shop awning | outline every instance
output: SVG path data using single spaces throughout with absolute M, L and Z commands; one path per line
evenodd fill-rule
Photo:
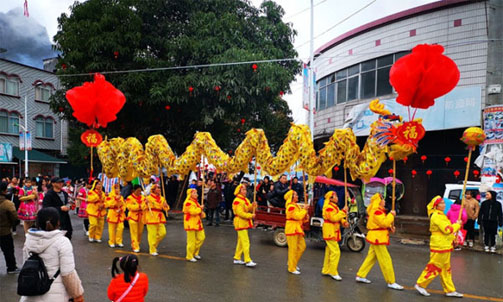
M 67 162 L 39 151 L 35 150 L 32 150 L 28 151 L 28 162 L 39 163 L 62 164 L 66 164 Z M 13 147 L 13 157 L 14 157 L 22 161 L 26 160 L 25 159 L 25 152 L 20 150 L 18 147 Z

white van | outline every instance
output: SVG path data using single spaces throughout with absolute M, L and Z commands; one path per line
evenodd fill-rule
M 459 184 L 445 184 L 445 189 L 443 197 L 446 204 L 445 213 L 448 212 L 451 206 L 455 201 L 457 199 L 461 200 L 461 195 L 463 187 L 463 183 Z M 480 202 L 481 198 L 479 189 L 480 189 L 481 182 L 468 181 L 467 184 L 466 191 L 470 191 L 475 192 L 476 199 Z M 475 225 L 475 229 L 480 229 L 478 224 L 476 221 Z

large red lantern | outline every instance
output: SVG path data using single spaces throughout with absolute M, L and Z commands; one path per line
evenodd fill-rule
M 126 99 L 123 93 L 106 80 L 104 76 L 98 73 L 95 73 L 93 82 L 86 82 L 82 85 L 71 89 L 66 92 L 66 97 L 74 111 L 73 116 L 82 123 L 84 123 L 93 128 L 106 127 L 108 123 L 113 121 L 117 118 L 116 114 L 121 110 L 125 103 Z
M 100 133 L 93 129 L 92 129 L 85 131 L 81 136 L 81 141 L 88 147 L 97 147 L 103 140 L 102 135 L 101 137 Z
M 455 62 L 443 54 L 444 48 L 440 45 L 435 45 L 421 44 L 413 48 L 412 53 L 401 58 L 393 65 L 390 71 L 390 83 L 398 93 L 397 102 L 405 106 L 424 109 L 434 105 L 434 100 L 439 97 L 444 95 L 453 89 L 459 81 L 460 73 L 458 68 Z

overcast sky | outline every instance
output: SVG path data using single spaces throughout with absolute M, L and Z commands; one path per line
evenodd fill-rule
M 23 17 L 23 8 L 24 0 L 1 0 L 0 13 L 0 48 L 16 49 L 15 53 L 9 51 L 3 56 L 12 60 L 38 67 L 42 66 L 40 56 L 43 58 L 51 55 L 50 44 L 57 31 L 57 18 L 63 13 L 69 13 L 69 6 L 75 1 L 71 0 L 28 0 L 29 18 Z M 394 13 L 435 1 L 429 0 L 314 0 L 314 13 L 315 17 L 314 26 L 314 46 L 315 50 L 325 43 L 342 34 L 357 27 Z M 285 10 L 284 22 L 291 22 L 298 34 L 294 42 L 300 59 L 306 62 L 309 58 L 310 20 L 310 0 L 276 0 Z M 307 123 L 307 112 L 302 107 L 302 81 L 297 81 L 291 84 L 292 93 L 285 96 L 293 113 L 294 123 Z M 339 25 L 340 21 L 358 11 L 367 5 L 367 7 Z M 252 5 L 259 6 L 262 0 L 252 0 Z M 33 47 L 35 40 L 38 47 Z

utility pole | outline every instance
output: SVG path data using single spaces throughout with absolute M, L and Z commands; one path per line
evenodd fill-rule
M 310 49 L 309 72 L 308 81 L 309 87 L 309 108 L 308 112 L 309 116 L 309 127 L 311 131 L 311 137 L 314 142 L 314 114 L 315 100 L 313 100 L 314 90 L 314 83 L 313 79 L 314 75 L 313 69 L 314 63 L 314 9 L 314 0 L 311 0 L 310 11 Z

